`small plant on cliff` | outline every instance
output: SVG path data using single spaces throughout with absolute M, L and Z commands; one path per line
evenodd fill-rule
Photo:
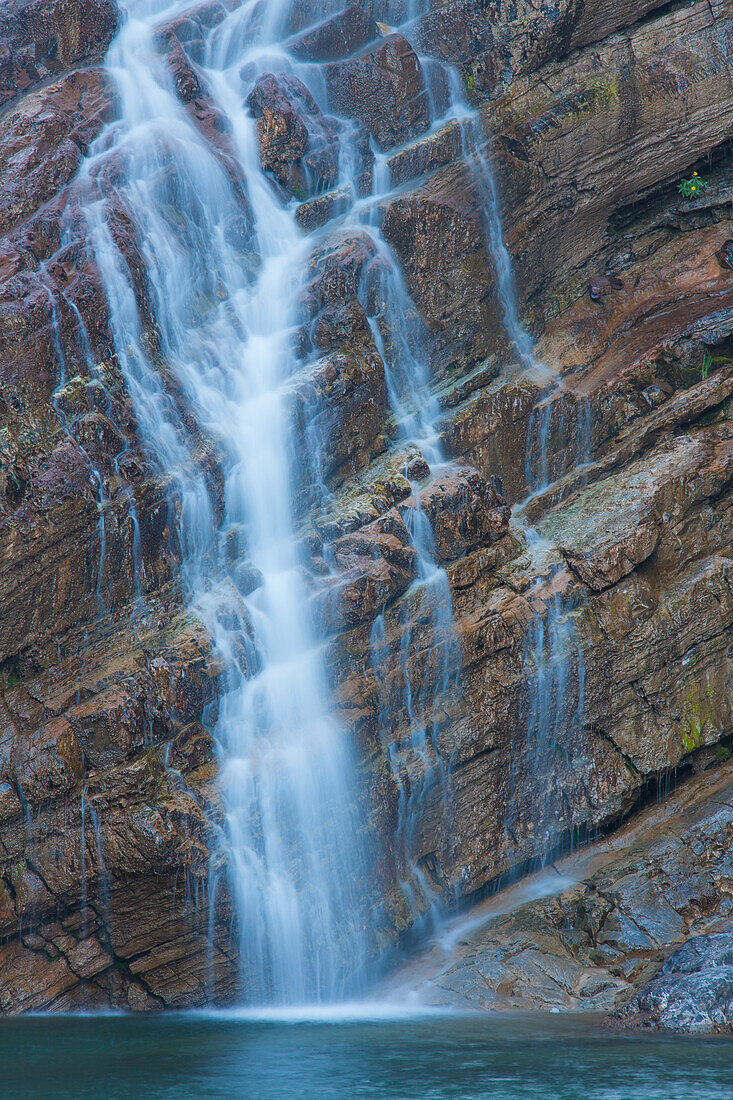
M 693 178 L 681 180 L 679 184 L 679 190 L 683 197 L 688 198 L 696 197 L 701 194 L 709 188 L 709 184 L 704 180 L 699 177 L 697 172 L 693 172 Z
M 708 349 L 706 349 L 704 353 L 700 368 L 700 375 L 703 380 L 707 379 L 710 370 L 713 363 L 713 359 Z

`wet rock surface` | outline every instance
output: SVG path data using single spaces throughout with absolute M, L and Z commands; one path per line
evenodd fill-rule
M 288 47 L 299 62 L 322 66 L 323 102 L 292 72 L 271 72 L 248 91 L 262 164 L 313 239 L 296 325 L 304 366 L 287 383 L 305 583 L 328 652 L 334 710 L 358 754 L 366 832 L 384 899 L 384 948 L 413 921 L 398 886 L 403 868 L 395 840 L 404 793 L 424 789 L 414 858 L 435 896 L 465 902 L 569 840 L 613 829 L 602 853 L 557 864 L 575 882 L 472 931 L 435 984 L 440 1002 L 496 1007 L 619 1008 L 625 1022 L 676 1028 L 730 1029 L 730 765 L 725 764 L 731 734 L 733 287 L 730 263 L 731 14 L 720 5 L 530 3 L 485 5 L 450 0 L 382 39 L 364 5 L 331 5 L 317 27 L 294 5 Z M 147 457 L 114 347 L 107 307 L 74 180 L 84 155 L 118 105 L 98 62 L 119 20 L 108 3 L 12 1 L 0 19 L 0 477 L 0 1010 L 188 1006 L 233 996 L 238 970 L 228 894 L 220 884 L 211 944 L 207 887 L 223 814 L 211 725 L 222 670 L 203 625 L 183 610 L 178 490 Z M 522 371 L 504 336 L 484 215 L 486 200 L 456 121 L 431 132 L 428 68 L 416 51 L 457 63 L 487 125 L 519 297 L 548 374 Z M 182 107 L 237 196 L 221 222 L 251 266 L 248 188 L 202 69 L 204 39 L 237 11 L 236 3 L 201 4 L 161 28 L 156 43 Z M 384 273 L 398 261 L 428 341 L 447 467 L 432 468 L 418 448 L 397 442 L 387 394 Z M 197 445 L 197 459 L 220 509 L 223 456 L 202 430 L 163 357 L 139 230 L 118 198 L 114 227 L 143 323 L 141 337 Z M 394 259 L 376 246 L 367 228 L 336 224 L 351 195 L 338 190 L 340 137 L 348 125 L 362 129 L 356 192 L 369 195 L 371 143 L 384 155 L 395 188 L 374 211 Z M 434 692 L 445 628 L 413 582 L 419 567 L 411 536 L 418 514 L 425 519 L 450 588 L 460 675 L 448 691 Z M 561 607 L 564 709 L 541 746 L 530 723 L 548 675 L 539 650 Z M 677 769 L 701 772 L 658 808 L 621 822 Z M 691 202 L 676 193 L 677 178 L 710 157 L 710 189 Z M 87 183 L 94 196 L 114 194 L 126 165 L 104 157 Z M 411 721 L 434 731 L 427 755 L 414 751 Z M 176 181 L 166 174 L 152 195 L 164 207 L 176 198 Z M 192 325 L 224 310 L 215 285 Z M 524 515 L 540 546 L 508 509 L 534 491 Z M 241 593 L 255 591 L 262 579 L 242 560 Z M 313 432 L 329 442 L 326 462 L 313 469 Z M 238 611 L 237 592 L 221 592 L 221 616 Z M 379 622 L 382 663 L 374 670 L 374 632 Z
M 347 57 L 366 46 L 378 36 L 377 26 L 372 18 L 357 4 L 351 4 L 335 15 L 325 20 L 312 29 L 301 33 L 288 41 L 287 45 L 289 50 L 295 57 L 317 62 L 335 61 Z
M 696 936 L 673 953 L 666 961 L 652 982 L 645 986 L 619 1014 L 619 1018 L 639 1026 L 669 1029 L 686 1032 L 730 1032 L 733 1028 L 733 934 L 728 931 L 716 934 Z
M 91 58 L 101 58 L 119 26 L 119 14 L 113 0 L 90 0 L 86 3 L 73 3 L 68 0 L 9 0 L 0 13 L 0 106 L 20 95 L 42 81 Z
M 277 181 L 294 194 L 303 195 L 313 189 L 331 185 L 336 181 L 338 172 L 338 139 L 336 133 L 325 119 L 307 88 L 294 76 L 266 74 L 260 78 L 246 100 L 257 122 L 261 161 L 264 170 L 272 173 Z

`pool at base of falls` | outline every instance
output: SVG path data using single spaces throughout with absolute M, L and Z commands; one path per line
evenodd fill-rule
M 344 1013 L 275 1015 L 272 1011 L 257 1019 L 254 1013 L 130 1016 L 34 1017 L 3 1021 L 0 1027 L 3 1100 L 144 1100 L 434 1100 L 694 1100 L 722 1100 L 733 1095 L 733 1044 L 725 1039 L 617 1033 L 586 1017 L 487 1015 L 482 1016 L 408 1015 L 407 1011 L 369 1004 L 346 1006 Z

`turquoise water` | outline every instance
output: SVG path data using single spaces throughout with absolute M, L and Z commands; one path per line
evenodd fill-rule
M 733 1095 L 733 1040 L 682 1037 L 618 1036 L 599 1025 L 559 1018 L 433 1017 L 413 1019 L 290 1022 L 188 1015 L 163 1017 L 42 1017 L 5 1021 L 0 1024 L 0 1096 L 5 1100 L 88 1100 L 300 1100 L 516 1100 L 725 1100 Z

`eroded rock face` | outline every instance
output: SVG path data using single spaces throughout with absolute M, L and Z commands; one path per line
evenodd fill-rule
M 643 244 L 612 220 L 611 212 L 634 202 L 650 187 L 675 182 L 691 164 L 726 142 L 733 110 L 733 85 L 729 61 L 733 23 L 729 11 L 674 9 L 629 27 L 626 31 L 512 83 L 511 108 L 487 115 L 502 186 L 505 238 L 515 260 L 519 290 L 545 317 L 564 307 L 599 270 L 619 275 L 627 263 L 643 256 Z M 666 205 L 662 205 L 658 230 L 664 233 Z M 547 81 L 547 99 L 538 87 L 538 80 Z M 683 131 L 686 137 L 681 147 L 676 140 Z M 699 56 L 709 59 L 701 70 Z
M 401 262 L 413 297 L 428 325 L 434 340 L 433 354 L 442 369 L 454 369 L 457 361 L 467 368 L 484 358 L 497 341 L 497 302 L 492 288 L 493 274 L 480 210 L 486 197 L 477 192 L 476 183 L 468 172 L 451 167 L 445 177 L 433 176 L 429 182 L 404 196 L 400 194 L 388 203 L 382 231 Z
M 397 989 L 422 988 L 427 1003 L 464 1009 L 523 1010 L 551 1007 L 555 1011 L 616 1011 L 616 1018 L 631 1026 L 666 1027 L 682 1030 L 727 1031 L 730 1027 L 731 938 L 729 929 L 731 917 L 730 868 L 732 824 L 729 797 L 732 770 L 728 764 L 687 779 L 665 805 L 649 807 L 613 837 L 557 861 L 552 866 L 478 904 L 469 918 L 456 918 L 454 934 L 444 938 L 451 946 L 426 951 L 393 978 Z
M 358 4 L 352 4 L 311 29 L 302 33 L 288 41 L 288 49 L 294 56 L 316 62 L 335 61 L 354 53 L 376 38 L 378 33 L 376 23 Z
M 697 936 L 687 942 L 669 957 L 653 980 L 619 1014 L 620 1019 L 638 1025 L 685 1032 L 730 1032 L 733 1028 L 733 936 L 729 931 L 715 934 Z
M 75 175 L 87 148 L 112 114 L 113 97 L 105 72 L 93 69 L 69 75 L 59 82 L 27 96 L 20 107 L 5 115 L 0 170 L 2 181 L 0 192 L 0 232 L 5 233 L 55 195 Z
M 9 0 L 0 13 L 0 105 L 25 92 L 34 85 L 91 57 L 102 57 L 118 26 L 118 11 L 112 0 L 91 0 L 83 4 L 67 0 Z

